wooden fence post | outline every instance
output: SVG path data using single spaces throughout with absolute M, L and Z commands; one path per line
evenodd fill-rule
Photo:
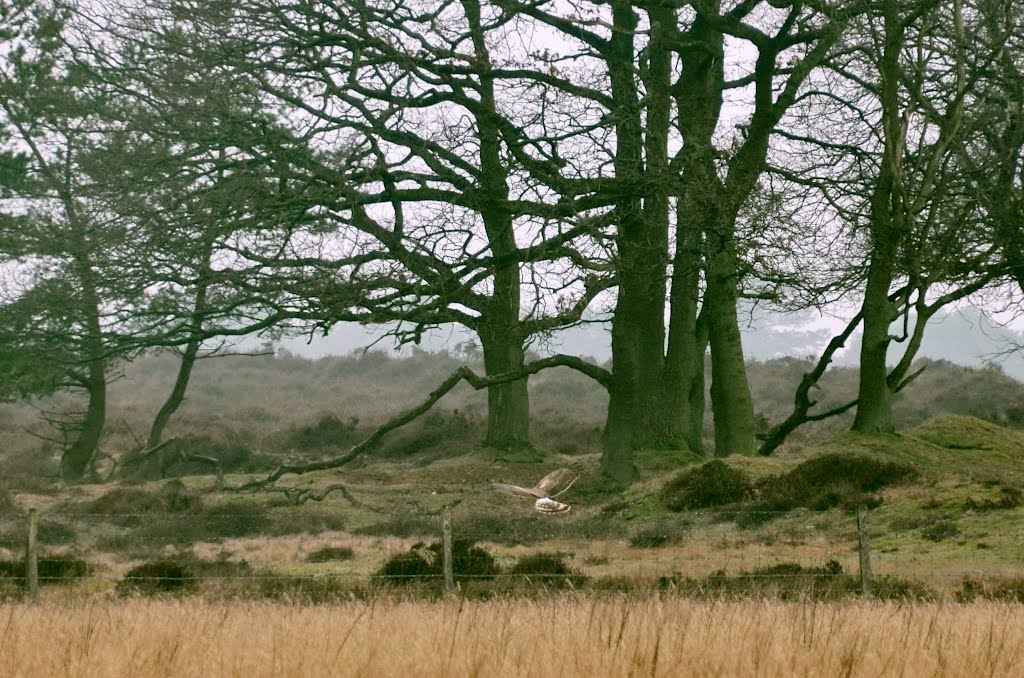
M 865 597 L 871 597 L 871 591 L 870 551 L 866 518 L 866 512 L 862 509 L 857 511 L 857 520 L 860 570 L 862 594 Z
M 39 586 L 38 577 L 38 562 L 37 543 L 38 521 L 38 509 L 32 507 L 29 512 L 28 532 L 26 550 L 26 582 L 28 594 L 30 598 L 34 602 L 38 600 L 38 590 Z
M 452 547 L 451 518 L 451 506 L 445 506 L 442 511 L 443 553 L 443 562 L 444 586 L 446 594 L 451 594 L 454 590 L 453 564 Z

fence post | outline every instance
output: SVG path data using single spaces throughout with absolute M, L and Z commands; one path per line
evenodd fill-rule
M 454 590 L 453 564 L 452 547 L 451 518 L 451 506 L 445 506 L 442 511 L 443 560 L 442 560 L 444 579 L 444 586 L 446 594 L 451 594 Z
M 859 555 L 862 595 L 865 597 L 871 597 L 871 591 L 870 551 L 866 518 L 866 513 L 863 509 L 859 509 L 857 513 L 857 521 L 859 548 Z
M 29 512 L 28 532 L 26 550 L 26 581 L 29 598 L 34 602 L 38 600 L 38 564 L 37 543 L 38 521 L 38 509 L 32 507 Z

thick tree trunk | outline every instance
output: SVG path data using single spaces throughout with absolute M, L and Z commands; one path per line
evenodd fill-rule
M 619 288 L 612 330 L 612 374 L 601 464 L 602 471 L 614 484 L 625 485 L 637 478 L 633 462 L 633 449 L 649 440 L 653 405 L 661 396 L 660 382 L 664 353 L 665 268 L 667 264 L 667 223 L 661 234 L 644 213 L 643 197 L 649 193 L 643 160 L 644 148 L 640 98 L 634 71 L 635 56 L 634 35 L 637 19 L 631 2 L 614 0 L 611 4 L 613 26 L 607 57 L 614 107 L 611 112 L 616 134 L 614 166 L 616 178 L 631 189 L 623 190 L 616 203 Z
M 890 339 L 889 328 L 893 318 L 893 310 L 887 294 L 892 280 L 892 265 L 890 257 L 885 253 L 877 251 L 877 246 L 870 265 L 863 306 L 864 328 L 860 355 L 858 403 L 853 430 L 865 433 L 891 433 L 895 431 L 891 402 L 891 392 L 887 377 L 887 358 Z
M 864 329 L 860 356 L 858 402 L 853 430 L 866 433 L 890 433 L 895 431 L 891 402 L 891 392 L 887 377 L 887 355 L 890 342 L 889 327 L 895 316 L 888 296 L 896 266 L 895 260 L 904 231 L 905 206 L 902 193 L 903 159 L 906 146 L 899 91 L 901 74 L 899 64 L 905 29 L 900 19 L 898 2 L 887 2 L 883 4 L 884 40 L 883 54 L 879 65 L 884 147 L 879 166 L 879 173 L 870 201 L 871 254 L 862 310 Z
M 703 420 L 705 404 L 704 382 L 704 356 L 707 346 L 707 337 L 698 313 L 701 256 L 700 252 L 701 240 L 699 228 L 690 228 L 685 224 L 684 211 L 680 208 L 670 297 L 671 309 L 668 343 L 663 382 L 663 399 L 666 412 L 666 421 L 674 427 L 667 432 L 670 438 L 697 454 L 703 454 Z
M 757 449 L 755 416 L 746 370 L 736 308 L 737 302 L 736 267 L 735 256 L 728 244 L 710 258 L 705 303 L 708 313 L 712 373 L 711 396 L 715 435 L 715 456 L 721 457 L 733 454 L 754 454 Z
M 479 184 L 478 207 L 492 253 L 496 258 L 513 257 L 517 249 L 514 219 L 507 206 L 509 169 L 502 157 L 502 135 L 499 128 L 493 77 L 489 70 L 490 56 L 486 42 L 479 1 L 467 0 L 464 4 L 476 58 L 481 69 L 480 84 L 480 106 L 476 116 L 479 141 Z M 524 338 L 520 328 L 521 285 L 519 265 L 513 263 L 495 267 L 492 271 L 493 291 L 476 329 L 484 352 L 485 369 L 488 376 L 495 376 L 520 368 L 524 363 Z M 527 378 L 488 388 L 488 419 L 485 445 L 501 448 L 511 448 L 529 445 L 529 403 Z
M 488 446 L 503 449 L 510 449 L 528 446 L 530 421 L 528 379 L 524 378 L 517 381 L 491 386 L 487 389 L 488 407 L 487 431 L 484 443 Z M 480 335 L 484 357 L 485 372 L 487 376 L 495 376 L 519 369 L 525 364 L 525 353 L 522 340 L 516 335 L 499 331 L 493 332 L 482 328 Z

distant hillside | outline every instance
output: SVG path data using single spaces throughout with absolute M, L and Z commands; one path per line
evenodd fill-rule
M 320 445 L 344 447 L 390 417 L 419 402 L 463 362 L 447 353 L 414 352 L 396 357 L 379 351 L 312 360 L 293 356 L 230 357 L 201 361 L 185 403 L 168 428 L 168 435 L 216 441 L 264 454 L 304 454 L 304 448 Z M 1024 427 L 1024 386 L 995 367 L 973 368 L 933 360 L 918 379 L 894 400 L 898 425 L 906 431 L 934 416 L 945 414 L 968 415 L 1013 427 Z M 589 379 L 565 367 L 531 377 L 534 441 L 541 449 L 571 453 L 597 451 L 607 403 L 606 393 Z M 173 381 L 177 362 L 169 353 L 146 357 L 123 367 L 123 377 L 112 384 L 107 432 L 101 451 L 116 456 L 137 447 Z M 385 455 L 448 446 L 447 454 L 469 450 L 482 437 L 487 397 L 463 384 L 441 401 L 438 413 L 391 435 L 385 445 Z M 41 450 L 50 459 L 58 448 L 26 433 L 25 428 L 42 437 L 55 435 L 39 416 L 40 411 L 69 413 L 81 407 L 66 395 L 35 403 L 0 405 L 0 431 L 4 434 L 7 457 L 36 465 Z M 801 359 L 784 358 L 750 362 L 749 372 L 757 410 L 769 424 L 783 418 L 791 407 L 793 390 L 810 363 Z M 814 394 L 824 409 L 854 398 L 857 374 L 853 368 L 841 367 L 830 370 Z M 849 427 L 851 415 L 799 429 L 790 442 L 799 445 L 827 438 Z M 330 434 L 330 426 L 350 429 Z M 318 426 L 326 416 L 334 419 Z
M 1012 376 L 1024 381 L 1024 354 L 1009 349 L 1024 345 L 1024 333 L 1014 326 L 1002 326 L 975 307 L 966 306 L 933 319 L 929 323 L 919 357 L 934 360 L 948 360 L 958 364 L 979 367 L 990 362 L 998 363 Z M 792 356 L 802 357 L 819 354 L 843 322 L 809 311 L 788 313 L 769 313 L 756 308 L 741 309 L 741 330 L 745 355 L 752 360 L 767 360 Z M 281 345 L 289 351 L 310 358 L 345 355 L 369 345 L 388 346 L 381 339 L 388 327 L 341 323 L 333 328 L 327 337 L 284 339 Z M 600 361 L 610 360 L 610 322 L 600 322 L 598 316 L 588 316 L 590 321 L 580 326 L 558 331 L 533 348 L 540 354 L 563 353 L 595 357 Z M 422 347 L 431 351 L 454 351 L 461 344 L 475 342 L 473 335 L 457 326 L 449 325 L 424 333 Z M 835 360 L 836 365 L 855 365 L 859 352 L 860 332 L 854 334 Z M 898 334 L 903 328 L 894 327 L 893 332 Z M 900 345 L 894 345 L 892 359 Z

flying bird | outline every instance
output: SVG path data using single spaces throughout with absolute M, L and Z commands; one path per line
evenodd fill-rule
M 525 488 L 514 485 L 502 483 L 493 483 L 493 489 L 508 494 L 536 499 L 534 507 L 538 512 L 547 513 L 558 513 L 570 511 L 570 506 L 553 499 L 568 490 L 578 477 L 570 469 L 560 468 L 548 474 L 543 478 L 532 488 Z

